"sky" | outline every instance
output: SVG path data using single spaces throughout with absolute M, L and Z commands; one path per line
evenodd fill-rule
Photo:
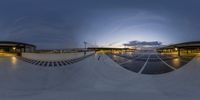
M 88 46 L 122 46 L 122 44 L 137 40 L 138 41 L 159 41 L 165 44 L 170 44 L 191 41 L 196 41 L 200 40 L 200 15 L 199 10 L 200 12 L 200 0 L 0 0 L 0 41 L 13 41 L 24 42 L 34 44 L 40 49 L 68 48 L 72 48 L 83 47 L 83 43 L 84 41 L 88 42 Z

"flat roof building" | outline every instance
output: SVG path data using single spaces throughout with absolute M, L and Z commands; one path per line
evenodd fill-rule
M 7 41 L 0 41 L 0 53 L 12 53 L 21 54 L 23 52 L 34 52 L 36 48 L 36 46 L 31 44 L 19 42 Z
M 90 50 L 94 50 L 96 52 L 105 52 L 103 53 L 108 52 L 110 52 L 115 53 L 113 52 L 117 53 L 116 52 L 120 53 L 125 52 L 132 52 L 136 50 L 132 48 L 117 48 L 103 47 L 90 47 L 86 49 Z
M 156 49 L 158 50 L 156 51 L 163 52 L 171 52 L 175 51 L 179 53 L 178 54 L 180 57 L 180 53 L 183 52 L 188 54 L 189 53 L 200 53 L 200 41 L 193 41 L 189 42 L 185 42 L 171 45 Z

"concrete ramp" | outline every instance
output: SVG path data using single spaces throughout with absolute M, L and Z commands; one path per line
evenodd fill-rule
M 0 59 L 0 96 L 1 100 L 41 100 L 47 99 L 49 100 L 53 100 L 57 99 L 61 100 L 65 99 L 70 100 L 81 100 L 85 99 L 90 100 L 120 100 L 124 99 L 129 100 L 137 99 L 144 100 L 148 99 L 161 100 L 159 99 L 165 100 L 174 99 L 187 100 L 189 99 L 198 100 L 200 93 L 199 86 L 200 88 L 200 58 L 198 57 L 194 58 L 193 60 L 183 67 L 179 69 L 165 74 L 157 75 L 145 75 L 132 72 L 127 70 L 123 68 L 117 64 L 104 54 L 92 56 L 84 60 L 69 66 L 56 68 L 35 66 L 17 59 L 15 59 L 15 63 L 12 62 L 14 58 L 5 57 Z

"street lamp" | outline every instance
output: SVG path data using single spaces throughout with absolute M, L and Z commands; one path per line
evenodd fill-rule
M 16 47 L 14 47 L 12 48 L 14 52 L 16 51 Z
M 84 53 L 84 57 L 86 55 L 87 47 L 86 48 L 87 42 L 85 41 L 83 42 L 85 47 Z
M 84 46 L 86 51 L 86 47 L 87 43 L 88 42 L 84 41 Z

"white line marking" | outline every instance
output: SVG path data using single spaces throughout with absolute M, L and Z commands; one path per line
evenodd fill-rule
M 131 62 L 133 60 L 130 60 L 126 58 L 116 55 L 114 56 L 116 56 L 120 58 L 120 59 L 124 59 L 128 61 L 126 61 L 121 63 L 117 63 L 120 65 Z
M 146 66 L 148 62 L 151 55 L 149 55 L 146 61 L 138 73 L 141 74 L 142 72 Z
M 128 63 L 129 63 L 133 60 L 128 60 L 125 62 L 119 63 L 119 65 L 125 64 Z
M 157 55 L 158 58 L 166 65 L 170 68 L 174 70 L 175 70 L 177 69 L 168 64 L 164 61 Z
M 140 58 L 145 54 L 136 54 L 140 56 L 135 57 L 135 59 Z

